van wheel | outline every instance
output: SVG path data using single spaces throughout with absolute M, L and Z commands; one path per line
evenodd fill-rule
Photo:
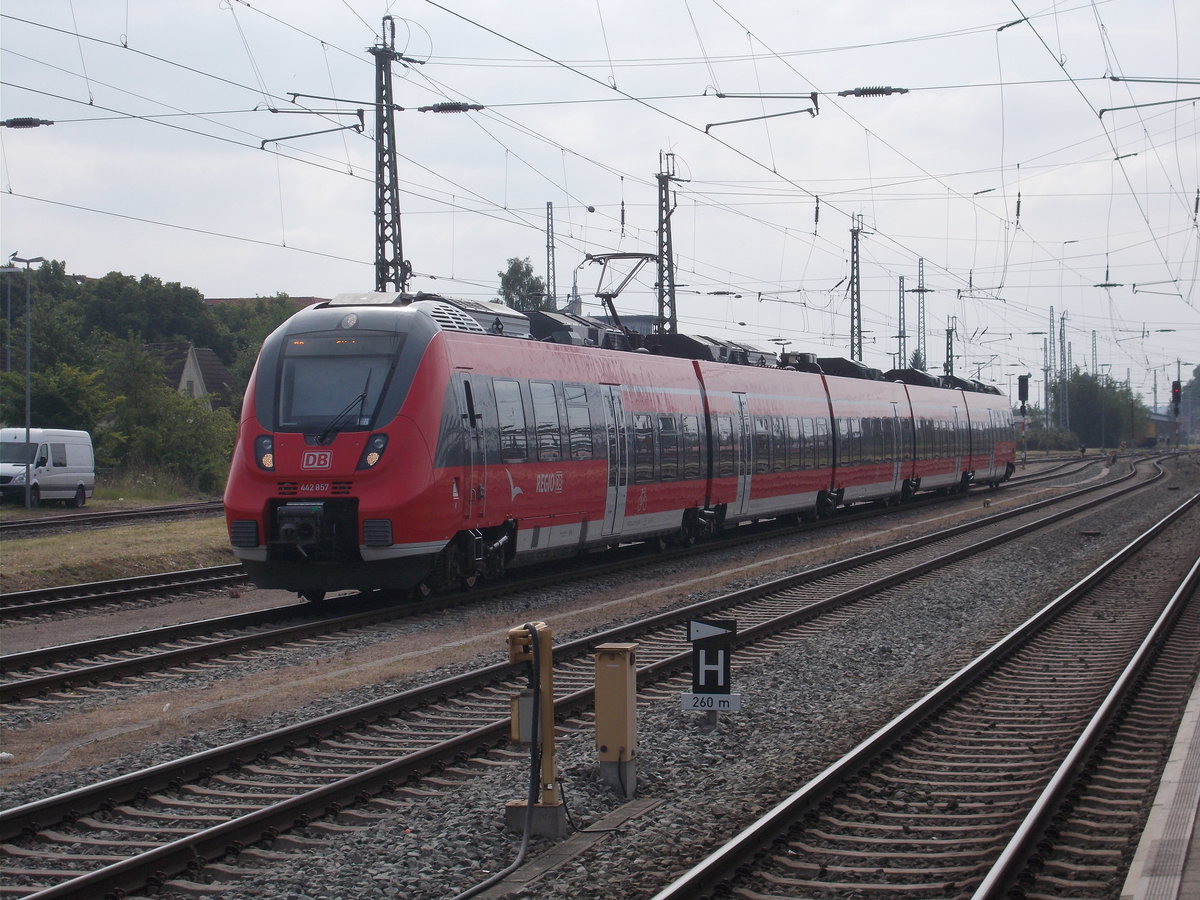
M 86 492 L 83 486 L 78 486 L 72 501 L 72 506 L 75 508 L 83 508 L 86 503 Z
M 39 507 L 41 502 L 40 495 L 40 487 L 34 484 L 30 489 L 29 495 L 31 508 L 35 508 Z

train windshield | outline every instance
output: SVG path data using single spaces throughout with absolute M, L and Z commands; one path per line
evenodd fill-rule
M 278 430 L 327 433 L 343 430 L 367 430 L 373 427 L 380 399 L 387 386 L 404 340 L 403 334 L 359 332 L 351 336 L 343 331 L 337 332 L 293 335 L 285 345 L 281 366 L 277 416 Z

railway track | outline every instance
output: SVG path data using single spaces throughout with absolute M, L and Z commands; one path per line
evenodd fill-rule
M 158 885 L 179 874 L 196 878 L 203 862 L 352 807 L 358 817 L 390 814 L 399 798 L 420 799 L 406 784 L 436 769 L 461 777 L 490 766 L 481 756 L 506 739 L 511 696 L 525 687 L 523 667 L 504 663 L 138 772 L 0 813 L 0 893 L 39 889 L 43 897 L 88 897 Z M 700 615 L 737 618 L 742 661 L 777 651 L 779 642 L 808 633 L 819 619 L 910 579 L 973 556 L 1014 537 L 1050 525 L 1054 517 L 1025 512 L 1023 524 L 1006 522 L 1007 514 L 892 548 L 862 555 L 851 562 L 822 567 L 565 644 L 555 649 L 556 708 L 562 717 L 587 709 L 592 701 L 593 647 L 609 641 L 638 641 L 639 686 L 672 686 L 691 661 L 683 623 Z
M 1144 809 L 1200 664 L 1200 609 L 1194 600 L 1200 580 L 1200 495 L 1195 495 L 999 643 L 655 896 L 654 900 L 716 896 L 755 900 L 829 896 L 999 899 L 1018 886 L 1023 897 L 1115 896 Z
M 177 572 L 133 576 L 124 578 L 0 594 L 0 623 L 11 622 L 30 617 L 69 613 L 117 604 L 125 604 L 186 593 L 234 586 L 248 581 L 239 563 Z M 1092 461 L 1076 464 L 1069 461 L 1042 472 L 1019 475 L 1013 478 L 1013 484 L 1026 485 L 1075 473 L 1092 465 Z M 872 513 L 862 510 L 843 510 L 841 518 L 860 518 Z M 72 516 L 59 516 L 55 520 L 76 518 Z M 132 513 L 141 511 L 118 511 L 118 515 L 128 512 Z M 164 507 L 159 509 L 173 510 L 178 507 Z M 19 526 L 24 522 L 4 523 Z M 198 504 L 207 509 L 211 504 Z M 916 503 L 927 502 L 927 497 Z
M 571 579 L 597 578 L 612 571 L 710 552 L 711 545 L 682 549 L 663 556 L 650 556 L 630 548 L 602 562 L 582 567 L 575 565 L 553 567 L 532 576 L 516 577 L 464 594 L 399 605 L 358 597 L 339 601 L 352 608 L 345 615 L 304 603 L 96 639 L 77 644 L 65 645 L 0 656 L 0 687 L 10 711 L 16 701 L 37 697 L 40 702 L 71 702 L 79 689 L 113 691 L 121 689 L 120 680 L 163 673 L 172 680 L 178 678 L 182 667 L 274 647 L 285 647 L 436 610 Z M 219 587 L 245 580 L 238 565 L 151 578 L 67 588 L 61 598 L 36 596 L 11 608 L 19 611 L 37 612 L 62 605 L 93 604 L 108 600 Z M 762 530 L 746 529 L 746 535 L 728 535 L 722 545 L 762 540 Z M 1075 491 L 1061 499 L 1079 498 L 1100 490 L 1111 490 L 1120 480 Z M 857 516 L 873 516 L 879 512 L 863 509 Z M 0 611 L 7 618 L 8 606 Z
M 0 594 L 0 623 L 10 623 L 19 619 L 134 602 L 142 602 L 148 598 L 219 589 L 247 582 L 247 577 L 240 564 L 235 564 L 123 578 L 104 581 Z
M 0 520 L 0 536 L 13 539 L 41 534 L 51 531 L 71 531 L 116 524 L 130 524 L 148 521 L 165 521 L 199 515 L 215 515 L 222 512 L 224 506 L 220 500 L 127 509 L 108 510 L 73 513 L 50 513 L 30 518 Z

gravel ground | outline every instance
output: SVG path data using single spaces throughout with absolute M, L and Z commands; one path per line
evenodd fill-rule
M 681 712 L 675 694 L 639 698 L 638 797 L 658 803 L 599 839 L 598 843 L 512 896 L 555 898 L 646 897 L 754 818 L 764 808 L 781 799 L 1043 605 L 1050 598 L 1190 494 L 1200 482 L 1200 466 L 1191 460 L 1171 464 L 1176 491 L 1156 486 L 1129 503 L 1029 541 L 1023 548 L 991 553 L 986 566 L 977 562 L 938 573 L 880 607 L 791 646 L 768 661 L 735 669 L 735 689 L 743 693 L 743 711 L 722 716 L 715 730 L 705 730 L 701 716 Z M 524 797 L 527 767 L 516 762 L 432 798 L 397 807 L 377 824 L 332 839 L 319 854 L 299 853 L 251 876 L 198 895 L 244 900 L 267 897 L 312 900 L 369 897 L 448 898 L 506 867 L 516 856 L 521 838 L 503 829 L 504 802 Z M 328 710 L 328 700 L 303 708 L 166 743 L 88 770 L 47 774 L 9 789 L 1 802 L 11 805 L 201 749 Z M 623 804 L 598 778 L 592 734 L 587 729 L 569 732 L 558 745 L 564 795 L 573 825 L 587 827 Z M 401 682 L 347 691 L 345 705 L 362 702 L 404 686 Z M 529 853 L 550 849 L 551 843 L 535 838 Z M 529 611 L 527 598 L 511 611 L 519 617 Z

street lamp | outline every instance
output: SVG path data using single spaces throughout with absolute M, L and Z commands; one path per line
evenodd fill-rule
M 31 264 L 45 262 L 43 257 L 19 258 L 14 251 L 10 256 L 10 263 L 23 263 L 26 268 L 25 342 L 25 392 L 24 403 L 25 425 L 25 482 L 24 486 L 25 508 L 31 508 L 31 462 L 30 458 L 31 428 L 31 335 L 32 331 L 31 310 Z

